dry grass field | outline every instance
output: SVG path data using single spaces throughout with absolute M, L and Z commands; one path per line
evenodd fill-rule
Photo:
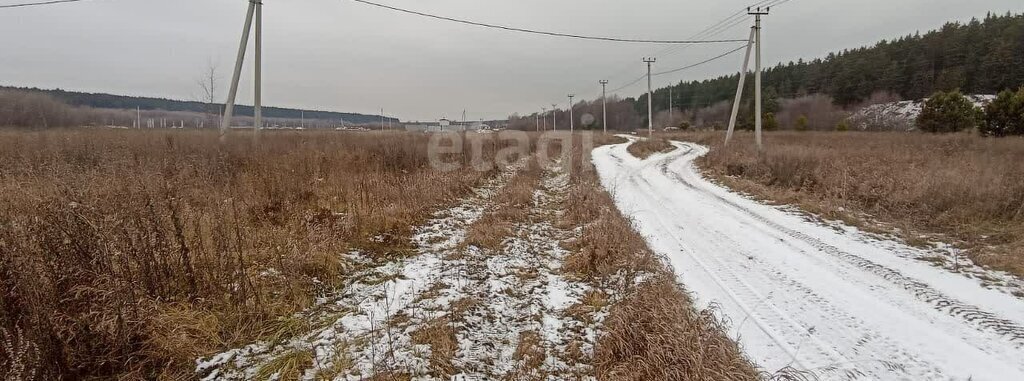
M 674 148 L 668 140 L 663 138 L 656 137 L 654 138 L 644 138 L 630 145 L 627 149 L 633 155 L 641 159 L 645 159 L 656 153 L 661 153 L 670 151 Z
M 676 276 L 647 245 L 644 240 L 633 228 L 631 222 L 620 213 L 609 195 L 602 187 L 590 159 L 590 153 L 577 149 L 572 155 L 582 158 L 572 162 L 576 166 L 565 207 L 564 223 L 570 226 L 582 226 L 581 235 L 572 248 L 572 253 L 566 260 L 566 270 L 586 279 L 598 286 L 594 289 L 604 290 L 615 300 L 604 323 L 605 334 L 599 340 L 594 357 L 596 373 L 604 380 L 752 380 L 773 375 L 759 375 L 732 340 L 725 336 L 721 323 L 710 310 L 698 311 L 693 308 L 691 299 L 676 282 Z M 605 137 L 597 143 L 610 143 L 621 138 Z M 603 300 L 609 295 L 597 295 L 594 299 Z M 637 278 L 647 279 L 640 282 L 633 282 Z
M 188 374 L 201 354 L 293 329 L 281 318 L 308 306 L 318 293 L 341 283 L 356 264 L 345 262 L 340 255 L 353 246 L 391 256 L 408 246 L 409 229 L 445 203 L 461 195 L 494 173 L 465 169 L 443 173 L 428 166 L 426 136 L 323 133 L 268 133 L 256 147 L 248 136 L 235 138 L 222 147 L 213 132 L 69 130 L 38 132 L 0 131 L 0 326 L 22 352 L 19 359 L 41 379 L 142 378 Z M 485 145 L 487 152 L 495 152 L 494 142 Z
M 918 133 L 771 132 L 765 136 L 766 152 L 760 156 L 753 146 L 753 135 L 741 132 L 729 147 L 722 147 L 723 133 L 676 133 L 671 137 L 711 146 L 711 152 L 699 161 L 705 172 L 732 188 L 780 203 L 792 204 L 830 219 L 838 219 L 880 232 L 895 232 L 912 244 L 925 245 L 932 241 L 955 242 L 976 263 L 1024 276 L 1024 141 L 1020 138 L 984 138 L 968 134 L 933 135 Z
M 566 321 L 598 327 L 601 334 L 586 345 L 580 329 L 559 355 L 574 361 L 572 374 L 589 374 L 603 380 L 685 379 L 748 380 L 759 376 L 710 311 L 696 311 L 673 275 L 649 249 L 601 188 L 582 144 L 574 146 L 571 162 L 552 168 L 530 159 L 522 168 L 479 171 L 470 166 L 472 151 L 448 155 L 447 160 L 466 164 L 456 171 L 440 171 L 428 165 L 428 135 L 318 132 L 266 133 L 257 145 L 249 136 L 236 136 L 221 146 L 215 133 L 190 131 L 57 130 L 32 132 L 0 131 L 0 367 L 20 379 L 194 379 L 197 359 L 250 344 L 292 342 L 317 332 L 336 312 L 320 314 L 317 299 L 345 295 L 349 286 L 386 286 L 396 278 L 375 280 L 395 264 L 421 255 L 414 238 L 418 227 L 462 198 L 479 193 L 480 186 L 508 177 L 479 208 L 486 211 L 466 228 L 465 241 L 443 260 L 467 265 L 462 274 L 485 284 L 503 279 L 475 266 L 499 257 L 514 261 L 538 248 L 568 254 L 542 276 L 528 266 L 516 271 L 515 278 L 528 285 L 547 278 L 563 278 L 590 291 L 564 312 Z M 473 325 L 502 325 L 486 319 L 491 303 L 471 293 L 413 332 L 411 341 L 431 347 L 430 374 L 453 374 L 467 361 L 459 342 L 488 342 Z M 512 376 L 532 377 L 548 373 L 539 330 L 522 330 L 517 340 Z M 280 349 L 281 355 L 253 368 L 252 377 L 296 377 L 318 360 L 307 350 Z M 372 363 L 376 379 L 402 379 L 410 374 L 381 357 Z M 360 365 L 348 358 L 316 371 L 319 378 L 352 373 Z M 355 352 L 375 350 L 380 326 L 366 340 L 346 342 Z M 389 318 L 384 333 L 418 318 L 414 311 Z M 510 143 L 484 139 L 482 157 L 493 157 Z M 439 282 L 416 299 L 427 301 L 446 284 Z M 525 296 L 512 289 L 496 297 L 514 301 Z M 555 185 L 566 168 L 572 169 L 564 187 Z M 598 135 L 597 145 L 620 140 Z M 550 242 L 537 242 L 537 234 L 552 234 Z M 526 324 L 538 316 L 516 317 Z

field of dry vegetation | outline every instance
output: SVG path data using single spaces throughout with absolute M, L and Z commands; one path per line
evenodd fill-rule
M 635 158 L 646 159 L 652 155 L 671 151 L 674 147 L 667 139 L 656 137 L 651 138 L 643 138 L 631 144 L 627 149 Z
M 604 323 L 605 334 L 600 338 L 594 354 L 595 370 L 601 380 L 753 380 L 765 375 L 759 375 L 732 340 L 725 336 L 721 323 L 711 310 L 696 311 L 689 296 L 677 283 L 675 275 L 657 255 L 648 248 L 645 241 L 633 228 L 631 222 L 620 213 L 609 195 L 602 187 L 590 159 L 590 153 L 577 148 L 573 153 L 574 170 L 565 207 L 564 224 L 583 227 L 581 233 L 565 263 L 566 270 L 586 279 L 595 285 L 595 290 L 606 290 L 615 301 Z M 606 137 L 599 144 L 622 139 Z M 600 300 L 610 295 L 595 295 Z
M 0 321 L 9 345 L 20 358 L 12 359 L 0 352 L 0 360 L 25 364 L 41 379 L 181 376 L 192 371 L 194 358 L 222 347 L 236 345 L 289 329 L 280 318 L 307 307 L 316 295 L 341 283 L 353 266 L 339 255 L 354 246 L 391 256 L 408 246 L 409 229 L 442 205 L 463 194 L 494 173 L 466 169 L 449 172 L 436 171 L 427 164 L 427 137 L 395 134 L 391 136 L 326 133 L 268 133 L 257 147 L 246 135 L 220 147 L 213 132 L 72 130 L 36 132 L 0 131 Z M 485 146 L 489 153 L 496 149 L 493 142 Z
M 985 138 L 967 134 L 930 135 L 921 133 L 783 132 L 766 134 L 766 151 L 762 156 L 757 153 L 750 133 L 740 134 L 728 148 L 722 146 L 723 135 L 717 132 L 676 134 L 671 137 L 711 146 L 710 154 L 698 161 L 705 172 L 732 188 L 780 203 L 792 204 L 830 219 L 842 220 L 880 232 L 895 232 L 912 244 L 924 245 L 932 241 L 955 242 L 976 263 L 1024 276 L 1024 138 Z
M 447 162 L 463 162 L 462 170 L 443 172 L 428 165 L 427 134 L 266 133 L 258 144 L 241 135 L 220 146 L 215 133 L 194 131 L 52 130 L 48 131 L 0 131 L 0 351 L 0 368 L 16 379 L 195 379 L 196 359 L 256 342 L 277 342 L 315 332 L 317 321 L 303 318 L 319 297 L 345 292 L 344 286 L 370 280 L 355 278 L 374 273 L 366 268 L 417 256 L 413 231 L 434 215 L 509 169 L 474 170 L 469 153 L 448 155 Z M 577 235 L 561 243 L 568 252 L 555 276 L 590 286 L 585 298 L 565 312 L 591 325 L 603 322 L 589 358 L 575 347 L 570 357 L 584 365 L 577 370 L 604 380 L 690 379 L 738 380 L 758 377 L 710 311 L 696 311 L 673 275 L 649 249 L 601 188 L 586 152 L 577 145 L 566 168 L 574 169 L 563 191 L 550 188 L 559 175 L 533 159 L 493 195 L 493 206 L 469 227 L 459 252 L 513 258 L 518 254 L 504 249 L 521 234 L 540 234 L 530 229 Z M 458 341 L 474 335 L 473 314 L 488 310 L 488 301 L 469 298 L 455 305 L 449 316 L 414 332 L 413 342 L 429 343 L 433 351 L 431 374 L 453 374 Z M 257 377 L 298 373 L 313 360 L 307 352 L 291 351 L 255 372 Z M 515 374 L 536 376 L 545 361 L 536 355 L 539 332 L 523 331 L 514 357 L 519 365 L 537 368 Z M 482 156 L 491 157 L 510 143 L 485 139 Z M 538 207 L 541 189 L 558 211 Z M 390 367 L 379 379 L 402 379 L 401 373 Z M 367 261 L 345 254 L 358 250 Z M 598 137 L 599 144 L 616 138 Z

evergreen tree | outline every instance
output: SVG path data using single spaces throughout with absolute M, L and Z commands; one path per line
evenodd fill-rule
M 789 98 L 802 94 L 821 93 L 831 96 L 839 105 L 848 106 L 862 102 L 873 93 L 881 91 L 897 94 L 906 99 L 919 99 L 937 91 L 946 91 L 958 88 L 970 94 L 993 94 L 1003 89 L 1020 87 L 1024 82 L 1024 14 L 989 15 L 983 20 L 972 20 L 966 23 L 948 23 L 938 30 L 881 41 L 872 46 L 846 50 L 808 61 L 800 60 L 764 69 L 763 78 L 766 100 L 765 112 L 776 112 L 769 107 L 770 96 Z M 698 108 L 733 99 L 739 76 L 735 74 L 712 79 L 674 84 L 676 96 L 684 107 Z M 667 89 L 660 89 L 655 92 L 655 112 L 667 108 Z M 746 81 L 744 103 L 753 93 L 753 81 Z M 646 113 L 646 103 L 634 105 L 638 112 Z
M 947 92 L 935 92 L 925 103 L 920 114 L 917 119 L 917 127 L 923 131 L 936 133 L 945 132 L 955 132 L 976 128 L 981 115 L 978 108 L 966 97 L 957 90 Z
M 997 98 L 985 107 L 983 121 L 980 127 L 980 131 L 983 135 L 990 136 L 1024 135 L 1024 85 L 1016 92 L 1006 90 L 1000 93 Z

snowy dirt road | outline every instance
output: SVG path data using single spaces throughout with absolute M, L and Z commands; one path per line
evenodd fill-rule
M 345 255 L 347 260 L 364 264 L 350 275 L 352 282 L 320 299 L 315 307 L 286 319 L 308 328 L 202 358 L 196 361 L 196 374 L 203 380 L 297 379 L 306 380 L 536 380 L 587 380 L 593 372 L 592 356 L 605 310 L 583 312 L 577 307 L 591 287 L 581 281 L 563 276 L 561 269 L 563 258 L 567 253 L 562 244 L 577 238 L 578 232 L 556 227 L 560 206 L 567 196 L 568 176 L 559 166 L 545 169 L 523 220 L 509 221 L 511 231 L 498 248 L 484 249 L 465 243 L 469 229 L 497 205 L 495 198 L 502 189 L 515 182 L 515 169 L 504 172 L 414 230 L 412 241 L 415 251 L 408 256 L 376 258 L 356 250 Z
M 637 228 L 675 270 L 681 282 L 695 294 L 699 309 L 714 305 L 729 323 L 729 335 L 737 339 L 750 359 L 769 372 L 788 366 L 809 371 L 826 380 L 920 380 L 929 379 L 1024 380 L 1024 302 L 1004 289 L 984 288 L 981 281 L 939 268 L 919 259 L 933 254 L 892 241 L 882 240 L 841 225 L 825 225 L 794 212 L 761 204 L 703 179 L 693 163 L 708 149 L 696 144 L 674 142 L 676 150 L 640 161 L 627 152 L 628 143 L 595 148 L 593 158 L 606 189 L 611 192 L 620 210 L 634 219 Z

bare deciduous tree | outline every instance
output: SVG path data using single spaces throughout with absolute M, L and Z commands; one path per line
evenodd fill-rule
M 207 121 L 211 126 L 214 125 L 221 112 L 220 106 L 217 102 L 218 74 L 217 73 L 219 65 L 210 59 L 202 75 L 197 81 L 198 84 L 203 93 L 201 101 L 207 105 Z

